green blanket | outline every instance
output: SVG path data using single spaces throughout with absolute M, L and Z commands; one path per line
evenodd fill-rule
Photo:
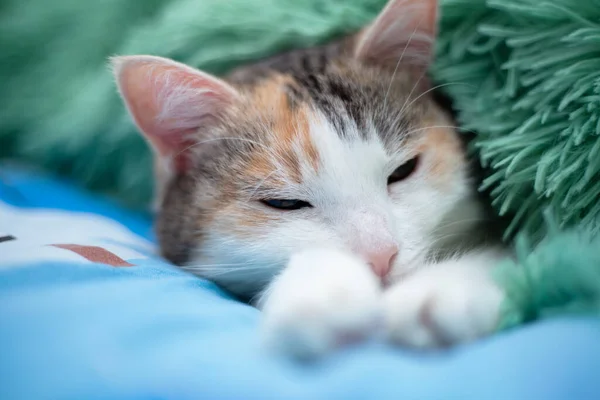
M 490 190 L 498 213 L 512 217 L 506 238 L 517 237 L 520 269 L 507 264 L 499 274 L 508 295 L 502 327 L 507 327 L 540 317 L 570 311 L 600 313 L 600 61 L 600 2 L 596 0 L 442 0 L 441 31 L 433 77 L 453 99 L 463 128 L 477 134 L 472 146 L 489 172 L 482 186 Z M 0 157 L 28 161 L 75 179 L 91 189 L 115 195 L 128 205 L 144 208 L 151 196 L 151 155 L 119 102 L 106 65 L 108 55 L 144 53 L 170 57 L 215 73 L 289 48 L 311 45 L 359 28 L 375 16 L 386 0 L 105 0 L 99 3 L 76 0 L 2 0 L 0 10 Z

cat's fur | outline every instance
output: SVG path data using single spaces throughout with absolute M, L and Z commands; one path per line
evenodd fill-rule
M 257 297 L 264 312 L 264 337 L 267 344 L 284 351 L 302 355 L 319 354 L 350 340 L 365 337 L 381 328 L 394 342 L 420 347 L 442 346 L 473 339 L 493 330 L 502 296 L 488 273 L 505 252 L 486 243 L 489 230 L 482 205 L 476 193 L 462 144 L 450 117 L 435 103 L 426 76 L 437 20 L 437 5 L 435 0 L 392 0 L 374 23 L 361 32 L 325 46 L 295 51 L 234 71 L 225 81 L 169 60 L 144 55 L 114 58 L 114 69 L 121 94 L 138 126 L 155 149 L 159 196 L 157 230 L 163 256 L 192 272 L 210 279 L 240 296 Z M 418 155 L 417 169 L 405 179 L 388 185 L 388 178 L 396 168 Z M 296 210 L 273 209 L 260 200 L 300 199 L 313 205 Z

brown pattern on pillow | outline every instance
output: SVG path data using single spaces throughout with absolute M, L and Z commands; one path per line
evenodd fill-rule
M 129 263 L 112 253 L 103 248 L 96 246 L 89 246 L 73 244 L 52 244 L 51 246 L 71 251 L 81 256 L 94 263 L 101 263 L 116 267 L 128 267 L 134 265 Z

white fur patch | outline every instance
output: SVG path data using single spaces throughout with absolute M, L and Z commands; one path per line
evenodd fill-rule
M 294 255 L 285 270 L 275 280 L 261 302 L 264 315 L 262 330 L 265 345 L 272 350 L 303 357 L 317 356 L 337 347 L 346 341 L 366 337 L 374 333 L 381 315 L 380 289 L 377 280 L 366 265 L 355 258 L 340 252 L 329 250 L 313 250 Z
M 430 266 L 407 280 L 392 287 L 384 294 L 384 306 L 386 321 L 386 332 L 390 340 L 403 345 L 421 348 L 440 347 L 473 340 L 493 331 L 498 321 L 500 306 L 503 296 L 499 288 L 491 278 L 490 271 L 504 255 L 500 252 L 488 250 L 483 252 L 475 252 Z

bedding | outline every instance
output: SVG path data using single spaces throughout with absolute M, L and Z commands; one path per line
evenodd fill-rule
M 445 352 L 418 354 L 374 342 L 350 348 L 314 364 L 297 364 L 262 353 L 256 336 L 259 311 L 234 299 L 209 282 L 187 274 L 162 260 L 155 254 L 149 216 L 126 210 L 74 188 L 69 184 L 24 170 L 0 168 L 0 399 L 266 399 L 271 398 L 304 399 L 600 399 L 600 319 L 588 318 L 563 318 L 544 321 L 502 333 L 485 340 Z
M 452 100 L 461 129 L 475 134 L 471 145 L 486 173 L 481 188 L 490 192 L 495 212 L 511 221 L 504 234 L 511 244 L 517 244 L 518 268 L 508 265 L 497 274 L 508 297 L 498 329 L 508 329 L 536 319 L 576 312 L 600 316 L 600 157 L 599 70 L 598 46 L 600 10 L 596 0 L 440 0 L 441 20 L 432 78 Z M 88 189 L 109 194 L 124 203 L 142 209 L 151 202 L 151 154 L 118 98 L 106 60 L 112 55 L 149 54 L 168 57 L 219 75 L 234 67 L 287 49 L 314 45 L 362 27 L 379 12 L 387 0 L 243 0 L 168 0 L 83 2 L 75 0 L 3 0 L 0 22 L 0 159 L 16 159 L 71 178 Z

